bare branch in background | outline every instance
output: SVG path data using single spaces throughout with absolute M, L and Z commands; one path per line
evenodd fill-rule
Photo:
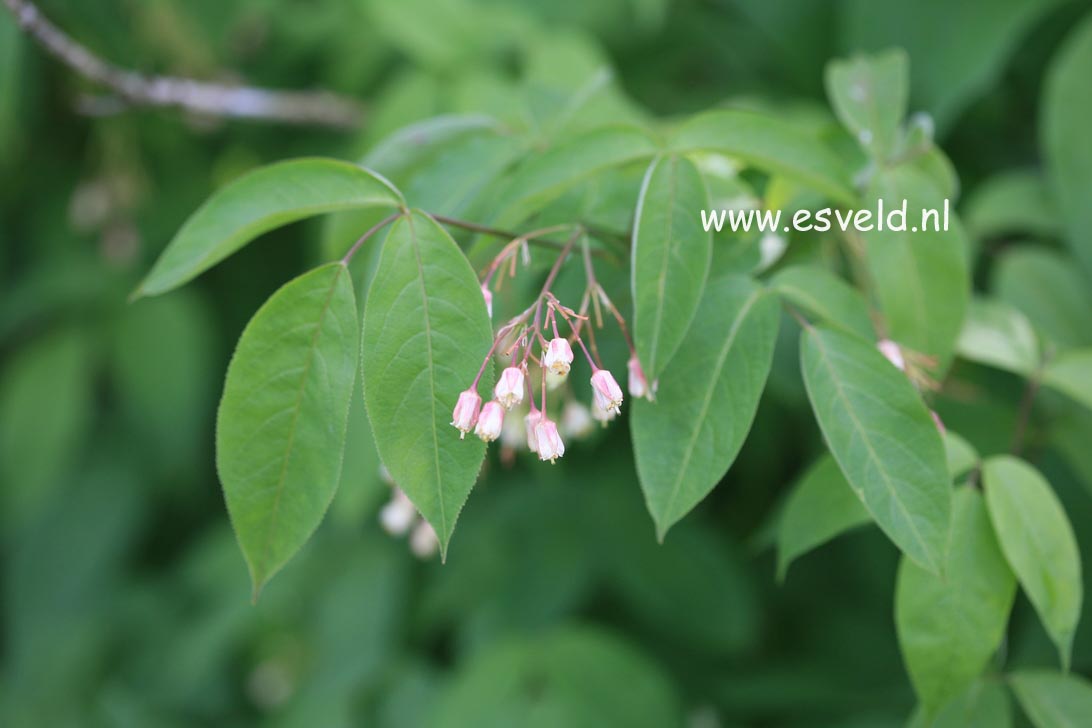
M 21 28 L 51 54 L 80 75 L 109 89 L 125 105 L 175 108 L 203 115 L 261 120 L 282 123 L 350 128 L 359 125 L 362 107 L 353 100 L 328 92 L 279 91 L 254 87 L 212 83 L 177 77 L 146 75 L 119 67 L 101 58 L 63 32 L 40 12 L 37 6 L 26 0 L 3 0 Z

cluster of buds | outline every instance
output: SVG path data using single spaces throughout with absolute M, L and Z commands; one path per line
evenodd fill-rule
M 618 415 L 624 398 L 622 390 L 610 371 L 601 366 L 588 307 L 593 305 L 597 326 L 602 327 L 602 306 L 614 315 L 631 350 L 627 366 L 630 395 L 637 397 L 652 397 L 654 387 L 650 387 L 630 340 L 624 319 L 595 279 L 586 239 L 584 245 L 587 288 L 579 312 L 563 305 L 551 291 L 551 285 L 578 238 L 579 232 L 563 248 L 536 300 L 525 310 L 500 327 L 475 379 L 459 396 L 453 412 L 451 425 L 459 430 L 461 439 L 471 432 L 487 443 L 502 438 L 508 447 L 521 428 L 528 448 L 542 460 L 553 463 L 566 452 L 562 431 L 578 436 L 587 433 L 594 419 L 604 424 Z M 581 350 L 591 369 L 590 383 L 593 396 L 591 409 L 572 399 L 561 409 L 561 425 L 548 415 L 546 392 L 566 382 L 574 364 L 574 344 Z M 535 234 L 513 240 L 492 262 L 482 284 L 482 294 L 491 317 L 493 296 L 490 286 L 494 273 L 506 262 L 511 261 L 511 272 L 515 274 L 515 253 L 520 250 L 528 257 L 526 242 Z M 507 362 L 493 390 L 493 398 L 483 404 L 478 384 L 496 355 Z M 513 408 L 527 401 L 529 410 L 522 420 L 522 428 L 511 422 Z M 568 336 L 561 336 L 559 321 L 569 326 Z M 534 379 L 539 381 L 539 397 L 536 403 Z

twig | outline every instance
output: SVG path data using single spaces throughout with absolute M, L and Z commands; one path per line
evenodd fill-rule
M 220 84 L 179 77 L 146 75 L 117 66 L 96 55 L 57 27 L 30 0 L 2 0 L 21 28 L 49 53 L 80 75 L 111 90 L 121 101 L 134 106 L 167 107 L 210 116 L 254 119 L 281 123 L 351 128 L 359 125 L 362 112 L 361 106 L 355 101 L 329 92 L 281 91 L 255 87 Z
M 541 237 L 528 237 L 527 233 L 520 233 L 495 228 L 485 225 L 434 213 L 430 213 L 431 217 L 438 223 L 494 237 L 511 240 L 524 239 L 531 243 L 560 250 L 564 249 L 567 244 L 557 241 Z M 592 250 L 591 255 L 598 257 L 602 257 L 610 255 L 609 251 L 603 250 Z M 559 225 L 553 227 L 572 227 L 569 225 Z M 582 230 L 583 225 L 578 225 Z
M 349 264 L 353 257 L 366 241 L 385 227 L 400 217 L 402 213 L 393 213 L 375 224 L 372 228 L 368 229 L 351 247 L 343 257 L 341 262 L 345 265 Z

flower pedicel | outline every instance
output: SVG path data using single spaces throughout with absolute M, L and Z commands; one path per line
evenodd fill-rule
M 650 390 L 622 316 L 595 278 L 588 242 L 582 230 L 577 229 L 562 249 L 537 297 L 525 310 L 500 326 L 476 376 L 468 389 L 461 393 L 454 408 L 451 424 L 459 430 L 461 439 L 471 430 L 486 443 L 500 438 L 505 429 L 506 412 L 527 399 L 531 410 L 523 419 L 528 448 L 543 461 L 554 462 L 565 454 L 565 445 L 557 422 L 547 414 L 547 378 L 554 387 L 566 378 L 575 362 L 573 343 L 580 348 L 592 372 L 590 379 L 593 394 L 592 409 L 575 402 L 562 413 L 568 433 L 585 432 L 592 418 L 605 423 L 618 415 L 624 398 L 622 390 L 609 370 L 603 368 L 598 354 L 589 308 L 593 303 L 598 326 L 602 327 L 601 306 L 605 307 L 617 321 L 630 350 L 627 366 L 630 392 L 633 396 L 650 396 Z M 587 286 L 579 312 L 561 304 L 551 288 L 563 264 L 581 238 L 583 242 L 584 261 Z M 490 286 L 494 273 L 508 264 L 514 276 L 516 267 L 515 254 L 521 250 L 527 258 L 526 240 L 556 230 L 551 228 L 522 236 L 506 245 L 489 266 L 482 284 L 483 296 L 492 315 L 492 297 Z M 494 356 L 510 357 L 510 363 L 501 373 L 493 392 L 494 399 L 483 406 L 478 391 L 480 380 Z M 538 403 L 528 374 L 532 365 L 539 368 Z M 572 425 L 573 412 L 582 415 L 580 426 Z M 568 326 L 569 336 L 561 336 L 559 321 Z

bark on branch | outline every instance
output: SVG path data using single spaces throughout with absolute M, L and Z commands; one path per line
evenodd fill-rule
M 211 116 L 262 120 L 281 123 L 351 128 L 359 125 L 362 109 L 356 101 L 329 92 L 281 91 L 254 87 L 213 83 L 178 77 L 146 75 L 117 66 L 96 55 L 56 26 L 30 0 L 2 0 L 22 30 L 56 58 L 83 77 L 110 90 L 126 103 L 136 106 L 168 107 Z

